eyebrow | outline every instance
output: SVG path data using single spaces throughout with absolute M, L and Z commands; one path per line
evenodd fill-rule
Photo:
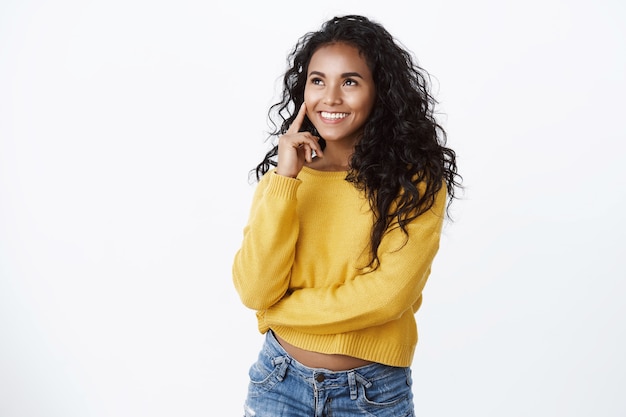
M 343 78 L 353 77 L 357 77 L 363 79 L 363 76 L 357 72 L 345 72 L 347 73 L 342 73 L 341 76 Z M 309 74 L 309 76 L 314 75 L 318 75 L 323 77 L 327 76 L 322 72 L 318 71 L 311 71 Z

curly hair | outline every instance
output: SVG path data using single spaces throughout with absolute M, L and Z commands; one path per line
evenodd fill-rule
M 434 118 L 434 108 L 437 102 L 430 91 L 430 75 L 416 63 L 411 53 L 402 47 L 382 25 L 362 16 L 347 15 L 333 18 L 324 23 L 319 31 L 310 32 L 301 37 L 288 57 L 288 68 L 283 77 L 282 100 L 271 106 L 268 115 L 274 127 L 269 137 L 276 137 L 285 133 L 294 120 L 298 109 L 303 102 L 309 63 L 314 53 L 322 46 L 335 43 L 343 43 L 356 47 L 365 59 L 372 73 L 376 89 L 376 101 L 351 158 L 346 180 L 365 193 L 375 217 L 370 240 L 371 259 L 368 266 L 375 268 L 379 265 L 378 249 L 385 232 L 398 226 L 408 236 L 407 225 L 417 217 L 432 208 L 437 194 L 445 184 L 448 194 L 448 208 L 455 196 L 455 191 L 460 185 L 455 152 L 446 146 L 446 132 Z M 258 180 L 277 164 L 278 145 L 274 145 L 254 171 Z M 318 131 L 306 117 L 302 127 L 319 137 Z M 273 121 L 273 116 L 280 118 L 279 122 Z

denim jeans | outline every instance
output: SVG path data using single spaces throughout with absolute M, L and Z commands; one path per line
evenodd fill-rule
M 394 367 L 378 364 L 372 364 L 346 371 L 333 371 L 306 367 L 289 356 L 276 339 L 269 330 L 257 361 L 251 367 L 249 373 L 250 379 L 244 417 L 350 417 L 360 415 L 382 417 L 414 417 L 411 373 L 410 368 Z

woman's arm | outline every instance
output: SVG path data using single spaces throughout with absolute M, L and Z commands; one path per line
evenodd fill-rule
M 289 287 L 290 275 L 295 253 L 295 247 L 299 231 L 299 226 L 296 210 L 296 192 L 301 182 L 299 180 L 278 175 L 271 170 L 260 181 L 254 195 L 248 222 L 244 229 L 242 245 L 234 257 L 232 272 L 234 285 L 244 305 L 255 310 L 264 310 L 272 306 L 283 297 Z
M 336 285 L 320 288 L 308 288 L 298 289 L 284 297 L 261 314 L 267 326 L 287 326 L 304 332 L 316 334 L 330 334 L 347 332 L 379 325 L 398 318 L 409 309 L 413 308 L 420 300 L 423 289 L 430 272 L 431 265 L 439 247 L 440 235 L 444 217 L 446 193 L 444 188 L 438 195 L 434 206 L 414 220 L 408 227 L 408 238 L 397 228 L 389 232 L 382 241 L 379 250 L 380 265 L 376 270 L 358 275 L 352 279 Z

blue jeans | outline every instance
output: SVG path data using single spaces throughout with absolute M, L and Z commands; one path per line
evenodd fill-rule
M 306 367 L 289 356 L 276 339 L 270 330 L 256 362 L 249 370 L 250 381 L 245 406 L 245 417 L 350 417 L 359 415 L 382 417 L 413 417 L 414 412 L 411 373 L 410 368 L 394 367 L 378 364 L 372 364 L 346 371 L 333 371 Z

